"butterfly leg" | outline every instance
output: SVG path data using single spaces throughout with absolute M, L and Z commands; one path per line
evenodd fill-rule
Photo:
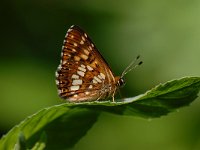
M 113 92 L 112 97 L 112 101 L 115 102 L 115 101 L 114 98 L 115 100 L 114 95 L 115 97 L 116 88 Z
M 103 94 L 101 94 L 97 99 L 96 101 L 100 100 L 101 99 Z
M 104 86 L 104 82 L 103 85 L 100 91 L 99 90 L 99 95 L 100 95 L 97 100 L 97 101 L 104 97 L 106 96 L 103 94 L 107 93 L 104 91 L 106 91 L 106 87 Z

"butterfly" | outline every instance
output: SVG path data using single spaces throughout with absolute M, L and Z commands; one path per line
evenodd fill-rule
M 61 55 L 61 60 L 56 72 L 56 82 L 59 96 L 64 99 L 70 102 L 80 102 L 89 101 L 104 100 L 112 96 L 113 101 L 117 90 L 124 84 L 123 76 L 128 72 L 138 65 L 142 64 L 141 60 L 136 66 L 135 63 L 137 61 L 133 61 L 124 71 L 121 76 L 115 76 L 112 71 L 108 64 L 98 50 L 88 35 L 81 28 L 76 25 L 72 25 L 68 30 L 65 37 L 63 44 Z M 139 55 L 136 59 L 139 59 Z

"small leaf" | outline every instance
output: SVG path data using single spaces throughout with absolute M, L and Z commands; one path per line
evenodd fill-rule
M 196 98 L 198 93 L 200 89 L 200 77 L 186 77 L 181 79 L 177 80 L 170 81 L 164 84 L 161 84 L 141 95 L 132 98 L 128 98 L 122 99 L 118 102 L 110 102 L 106 101 L 100 102 L 72 103 L 67 103 L 46 108 L 31 116 L 26 119 L 18 125 L 11 129 L 0 141 L 0 149 L 10 150 L 14 148 L 18 142 L 19 134 L 23 132 L 23 138 L 26 143 L 25 144 L 27 148 L 34 148 L 38 146 L 42 149 L 45 147 L 45 149 L 65 149 L 73 147 L 75 143 L 77 143 L 80 138 L 83 137 L 96 121 L 100 112 L 104 112 L 104 111 L 120 115 L 139 116 L 148 118 L 159 117 L 167 114 L 177 109 L 188 105 Z M 45 136 L 42 135 L 45 133 Z M 24 142 L 21 143 L 24 145 Z

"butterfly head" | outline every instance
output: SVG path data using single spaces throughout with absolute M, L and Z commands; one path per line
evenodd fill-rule
M 130 63 L 124 71 L 121 76 L 116 76 L 115 78 L 115 82 L 118 87 L 123 87 L 125 84 L 125 82 L 123 78 L 125 74 L 126 74 L 130 71 L 143 63 L 144 62 L 140 61 L 139 62 L 138 64 L 137 61 L 140 57 L 141 56 L 137 56 L 135 60 Z
M 125 83 L 124 79 L 119 76 L 118 76 L 114 78 L 116 79 L 115 80 L 118 87 L 122 87 L 126 84 Z

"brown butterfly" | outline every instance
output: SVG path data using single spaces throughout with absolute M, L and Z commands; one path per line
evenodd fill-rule
M 69 28 L 66 34 L 62 49 L 61 57 L 61 61 L 56 72 L 56 82 L 59 96 L 64 99 L 71 102 L 79 102 L 88 101 L 103 100 L 107 98 L 112 97 L 114 102 L 114 96 L 118 88 L 125 84 L 122 78 L 125 74 L 134 68 L 143 63 L 140 61 L 137 65 L 134 60 L 124 71 L 121 76 L 115 76 L 111 70 L 111 69 L 105 60 L 99 52 L 94 44 L 87 34 L 79 27 L 74 25 Z M 138 56 L 136 60 L 140 57 Z

